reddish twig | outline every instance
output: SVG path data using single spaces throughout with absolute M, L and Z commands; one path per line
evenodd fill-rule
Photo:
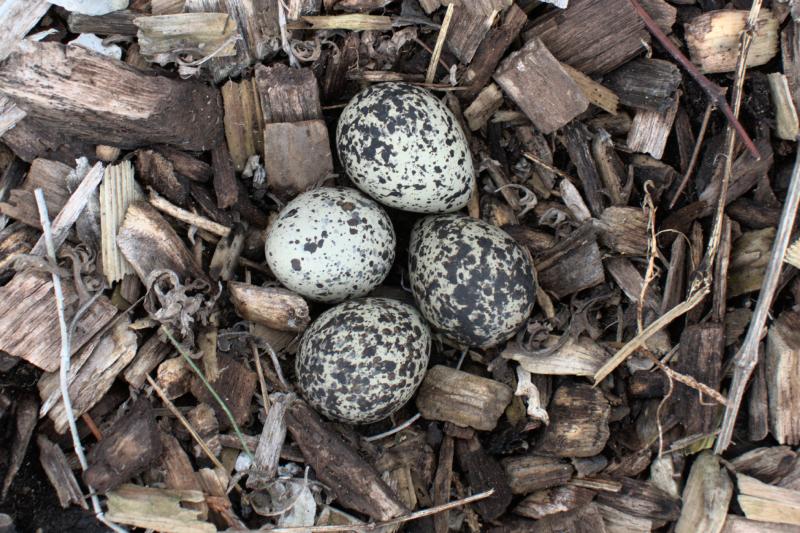
M 734 114 L 725 97 L 724 91 L 702 74 L 699 70 L 677 47 L 660 28 L 657 24 L 641 5 L 638 0 L 629 0 L 634 9 L 643 21 L 650 32 L 669 53 L 673 58 L 679 62 L 700 85 L 712 101 L 724 114 L 747 148 L 757 159 L 761 158 L 760 153 Z

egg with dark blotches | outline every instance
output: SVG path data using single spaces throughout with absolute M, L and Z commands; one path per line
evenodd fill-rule
M 268 231 L 265 244 L 266 261 L 276 278 L 287 288 L 311 299 L 324 302 L 334 302 L 365 295 L 381 283 L 389 272 L 395 256 L 395 233 L 389 217 L 381 206 L 356 189 L 323 187 L 300 194 L 282 209 Z
M 297 384 L 302 394 L 316 410 L 333 419 L 350 423 L 371 423 L 385 418 L 397 411 L 411 398 L 423 379 L 428 363 L 431 344 L 430 332 L 420 313 L 410 305 L 387 298 L 364 298 L 345 302 L 321 314 L 304 333 L 296 357 Z
M 458 122 L 448 108 L 429 91 L 404 83 L 384 83 L 369 87 L 355 95 L 344 109 L 337 125 L 336 140 L 339 158 L 347 174 L 357 187 L 385 205 L 402 210 L 421 213 L 444 213 L 459 210 L 468 203 L 475 181 L 471 155 L 466 138 Z
M 414 298 L 421 312 L 434 328 L 450 338 L 466 345 L 483 348 L 494 346 L 511 338 L 528 319 L 535 301 L 536 283 L 530 258 L 506 232 L 481 220 L 461 215 L 441 215 L 426 217 L 417 222 L 412 230 L 409 251 L 409 279 Z

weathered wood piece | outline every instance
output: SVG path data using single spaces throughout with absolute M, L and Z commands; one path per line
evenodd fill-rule
M 25 393 L 17 396 L 15 411 L 15 430 L 12 445 L 8 456 L 7 469 L 2 484 L 2 489 L 0 493 L 0 499 L 5 500 L 12 484 L 24 460 L 35 427 L 38 420 L 38 404 L 34 394 Z
M 276 476 L 282 447 L 287 433 L 287 427 L 285 419 L 285 414 L 288 407 L 294 400 L 293 395 L 289 394 L 276 393 L 271 395 L 269 409 L 255 452 L 255 459 L 251 468 L 247 482 L 248 488 L 254 488 L 271 480 Z
M 190 180 L 197 182 L 207 182 L 211 180 L 213 173 L 211 166 L 207 163 L 196 158 L 180 150 L 165 145 L 161 145 L 154 148 L 172 163 L 174 171 Z
M 618 111 L 619 98 L 613 91 L 576 69 L 563 62 L 562 66 L 565 70 L 573 79 L 590 103 L 607 112 L 616 115 Z
M 230 234 L 220 239 L 217 244 L 208 269 L 209 275 L 212 279 L 226 281 L 230 280 L 234 275 L 235 270 L 239 263 L 240 258 L 246 244 L 247 232 L 244 226 L 240 224 L 233 228 Z
M 76 159 L 95 150 L 95 145 L 77 137 L 65 136 L 64 130 L 51 128 L 47 120 L 35 118 L 27 115 L 2 136 L 2 142 L 12 150 L 22 161 L 31 162 L 37 158 L 56 160 L 68 164 L 73 164 Z
M 101 254 L 104 276 L 110 284 L 123 279 L 125 275 L 133 274 L 134 270 L 119 250 L 117 243 L 117 234 L 130 204 L 143 198 L 134 178 L 133 166 L 128 160 L 119 164 L 107 167 L 99 190 L 100 206 L 101 246 Z
M 649 482 L 636 480 L 628 478 L 621 478 L 622 488 L 617 492 L 598 492 L 597 502 L 633 516 L 654 521 L 669 521 L 678 520 L 680 513 L 680 500 L 671 496 L 663 490 L 659 489 Z
M 630 149 L 636 152 L 648 153 L 658 160 L 662 158 L 679 106 L 679 94 L 664 111 L 639 110 L 634 117 L 627 139 L 627 144 Z
M 749 11 L 741 10 L 718 10 L 701 14 L 685 24 L 685 37 L 691 60 L 704 73 L 721 73 L 735 70 L 738 57 L 738 43 L 740 33 L 744 30 Z M 747 67 L 754 67 L 762 65 L 770 61 L 778 51 L 778 39 L 779 23 L 771 10 L 760 10 L 757 21 L 754 36 L 747 58 Z
M 578 85 L 560 63 L 538 38 L 533 38 L 520 50 L 509 55 L 500 65 L 494 75 L 495 80 L 507 95 L 511 98 L 542 133 L 548 134 L 562 127 L 588 108 L 589 103 Z
M 495 19 L 502 9 L 512 3 L 507 0 L 485 0 L 481 1 L 463 3 L 455 7 L 446 40 L 447 45 L 451 52 L 464 64 L 470 64 L 479 46 L 493 25 Z
M 176 356 L 165 360 L 159 364 L 156 373 L 156 382 L 168 399 L 173 400 L 189 392 L 191 386 L 193 374 L 191 369 L 182 356 Z
M 508 477 L 509 483 L 513 494 L 529 494 L 535 491 L 565 484 L 572 477 L 573 467 L 568 463 L 558 458 L 533 455 L 524 455 L 526 456 L 510 457 L 502 460 L 501 463 Z
M 600 390 L 583 383 L 567 383 L 556 389 L 548 407 L 548 413 L 550 417 L 550 424 L 545 428 L 543 437 L 536 448 L 537 451 L 561 457 L 591 457 L 601 452 L 609 436 L 608 422 L 610 411 L 610 406 Z
M 231 56 L 236 54 L 233 37 L 236 30 L 234 22 L 226 13 L 182 13 L 170 15 L 144 16 L 137 17 L 134 22 L 138 29 L 137 38 L 141 54 L 145 56 L 156 56 L 160 54 L 173 55 L 179 51 L 196 50 L 201 57 L 215 53 L 215 57 Z
M 223 85 L 221 89 L 224 111 L 224 125 L 227 143 L 236 171 L 241 172 L 245 169 L 248 159 L 254 155 L 263 154 L 263 119 L 260 98 L 256 91 L 255 79 L 245 79 L 240 82 L 229 81 Z
M 32 161 L 27 176 L 20 187 L 11 190 L 6 201 L 0 204 L 0 213 L 32 227 L 42 229 L 34 196 L 35 189 L 42 188 L 49 215 L 54 216 L 60 212 L 69 197 L 69 192 L 66 185 L 66 179 L 72 168 L 58 161 L 37 158 Z
M 40 433 L 37 437 L 37 442 L 40 463 L 48 479 L 55 490 L 60 504 L 65 509 L 72 505 L 77 505 L 85 509 L 89 509 L 77 480 L 74 475 L 67 459 L 60 447 L 50 441 Z
M 213 221 L 170 203 L 170 202 L 151 189 L 148 198 L 149 204 L 164 213 L 177 220 L 221 237 L 225 237 L 229 236 L 231 232 L 231 228 Z
M 600 240 L 605 246 L 622 255 L 637 256 L 645 257 L 647 253 L 649 237 L 648 232 L 648 216 L 641 208 L 612 206 L 603 211 L 597 224 L 600 230 Z
M 800 526 L 800 491 L 769 485 L 743 474 L 737 474 L 736 478 L 739 491 L 737 501 L 748 519 L 756 520 L 760 522 L 770 522 Z
M 578 176 L 581 182 L 585 199 L 593 215 L 598 216 L 603 212 L 604 204 L 602 193 L 602 183 L 594 160 L 592 156 L 589 142 L 592 137 L 586 126 L 578 121 L 574 121 L 564 128 L 561 140 L 568 152 L 570 159 L 576 167 Z
M 680 516 L 675 527 L 676 533 L 693 533 L 700 531 L 711 533 L 719 533 L 723 528 L 729 503 L 733 493 L 733 484 L 725 468 L 721 467 L 718 457 L 707 451 L 700 454 L 693 464 L 684 488 L 682 497 L 683 503 Z
M 157 151 L 149 149 L 136 151 L 136 170 L 139 180 L 144 187 L 151 187 L 159 193 L 178 205 L 185 205 L 190 193 L 190 184 L 188 179 L 176 172 L 173 163 L 166 157 Z
M 194 258 L 176 232 L 156 210 L 145 202 L 140 201 L 130 204 L 117 236 L 117 245 L 143 283 L 147 283 L 148 276 L 155 270 L 173 270 L 182 279 L 188 278 L 205 280 L 206 276 L 196 263 Z
M 10 99 L 0 95 L 0 139 L 9 130 L 13 128 L 26 117 L 26 113 Z
M 473 101 L 464 111 L 464 117 L 467 121 L 469 128 L 474 131 L 479 129 L 485 125 L 491 117 L 503 104 L 503 96 L 501 91 L 496 84 L 490 83 L 483 89 Z
M 336 498 L 344 507 L 363 513 L 377 520 L 386 520 L 403 514 L 408 511 L 388 486 L 380 478 L 377 472 L 343 441 L 339 434 L 333 430 L 325 423 L 302 401 L 294 401 L 288 408 L 286 414 L 286 424 L 295 441 L 299 446 L 307 462 L 314 470 L 319 480 L 329 487 Z
M 594 497 L 596 493 L 592 490 L 572 485 L 562 485 L 551 488 L 539 490 L 531 494 L 524 499 L 514 508 L 513 512 L 518 515 L 538 520 L 553 515 L 575 511 L 589 504 Z M 593 529 L 595 533 L 599 530 Z
M 795 392 L 797 376 L 800 371 L 800 314 L 787 310 L 782 313 L 769 329 L 765 359 L 769 405 L 770 430 L 774 438 L 781 444 L 800 445 L 800 422 L 797 415 L 800 409 L 800 399 Z
M 279 122 L 298 122 L 323 118 L 320 101 L 318 84 L 311 69 L 294 69 L 280 63 L 268 67 L 260 65 L 255 68 L 255 82 L 260 98 L 264 122 L 267 124 Z
M 209 382 L 229 408 L 237 424 L 242 425 L 249 419 L 252 399 L 256 389 L 257 383 L 256 373 L 229 356 L 218 354 L 218 362 L 220 370 L 219 378 Z M 231 427 L 230 421 L 221 407 L 198 377 L 194 376 L 191 383 L 191 392 L 198 400 L 212 406 L 220 423 L 220 428 L 224 430 Z
M 468 100 L 476 96 L 487 84 L 501 59 L 512 42 L 516 39 L 523 27 L 527 23 L 528 18 L 524 11 L 519 8 L 516 3 L 512 3 L 510 7 L 503 12 L 501 22 L 488 32 L 475 53 L 469 66 L 463 75 L 462 79 L 464 84 L 470 87 L 459 94 L 463 99 Z
M 429 370 L 419 389 L 416 401 L 417 407 L 424 418 L 431 420 L 443 420 L 462 426 L 468 426 L 485 432 L 494 429 L 501 415 L 511 400 L 513 393 L 508 386 L 499 382 L 441 365 L 436 365 Z
M 153 462 L 161 456 L 162 446 L 159 429 L 152 409 L 146 397 L 140 397 L 130 408 L 126 415 L 116 420 L 104 437 L 90 452 L 87 457 L 89 467 L 84 474 L 84 481 L 99 493 L 104 493 L 124 483 L 134 476 L 142 472 Z
M 328 130 L 324 120 L 306 120 L 308 121 L 268 123 L 264 125 L 264 150 L 265 166 L 269 188 L 280 198 L 288 199 L 319 183 L 332 173 L 333 165 Z
M 81 47 L 65 46 L 51 42 L 42 43 L 25 41 L 0 67 L 0 93 L 13 99 L 29 116 L 46 122 L 50 129 L 81 140 L 97 144 L 110 144 L 123 148 L 130 148 L 157 143 L 170 144 L 192 150 L 205 150 L 220 142 L 223 133 L 220 98 L 216 89 L 194 82 L 179 82 L 163 76 L 151 76 L 118 60 L 96 54 Z
M 69 379 L 69 392 L 75 417 L 85 414 L 104 397 L 113 384 L 116 378 L 136 355 L 137 341 L 135 333 L 129 328 L 130 322 L 126 317 L 121 317 L 111 329 L 104 334 L 93 339 L 72 361 Z M 42 376 L 37 384 L 42 403 L 40 410 L 40 416 L 48 415 L 53 422 L 56 431 L 63 434 L 68 430 L 68 422 L 59 384 L 59 377 L 57 373 L 50 373 Z
M 116 523 L 170 533 L 214 533 L 218 530 L 214 525 L 200 519 L 201 511 L 192 510 L 182 506 L 181 503 L 194 504 L 203 503 L 205 499 L 203 492 L 198 490 L 176 490 L 152 488 L 126 484 L 107 494 L 108 507 L 107 518 Z
M 446 503 L 450 497 L 453 469 L 453 464 L 455 445 L 453 436 L 445 435 L 439 450 L 438 464 L 433 483 L 433 501 L 434 505 L 440 505 Z M 434 529 L 435 533 L 447 533 L 449 528 L 448 523 L 449 512 L 444 512 L 439 516 L 434 516 Z
M 767 522 L 752 520 L 746 518 L 738 515 L 729 514 L 722 529 L 722 533 L 794 533 L 798 530 L 795 526 L 771 522 Z
M 798 455 L 789 446 L 768 446 L 754 449 L 735 457 L 731 462 L 737 472 L 748 475 L 766 483 L 774 483 L 780 481 L 783 487 L 783 478 L 793 472 Z
M 488 498 L 475 502 L 474 506 L 480 516 L 485 520 L 493 520 L 501 516 L 506 510 L 510 504 L 513 496 L 506 472 L 500 464 L 482 448 L 477 436 L 472 436 L 469 440 L 456 439 L 456 453 L 460 467 L 465 474 L 468 483 L 474 490 L 481 491 L 492 488 L 496 491 Z
M 602 262 L 600 249 L 597 243 L 596 228 L 590 223 L 586 223 L 577 229 L 568 237 L 535 258 L 538 280 L 543 289 L 559 298 L 601 284 L 605 282 L 605 273 Z M 573 268 L 579 264 L 582 268 Z
M 620 103 L 634 108 L 660 112 L 667 110 L 673 102 L 675 93 L 682 80 L 681 72 L 675 64 L 669 61 L 657 59 L 637 59 L 624 65 L 604 78 L 604 83 L 618 95 Z
M 771 95 L 777 123 L 775 129 L 779 138 L 791 141 L 795 141 L 800 131 L 800 124 L 798 121 L 797 109 L 794 102 L 787 78 L 784 74 L 778 73 L 770 73 L 768 77 Z
M 744 294 L 760 290 L 776 230 L 773 226 L 764 229 L 744 232 L 734 242 L 730 259 L 728 279 L 728 299 Z
M 289 331 L 300 332 L 304 331 L 310 322 L 308 304 L 302 297 L 286 289 L 271 287 L 261 287 L 239 282 L 232 281 L 227 284 L 231 300 L 240 316 L 246 319 L 280 331 Z
M 95 16 L 74 12 L 70 13 L 67 22 L 70 32 L 75 33 L 88 33 L 102 35 L 115 35 L 136 36 L 138 28 L 134 22 L 134 18 L 141 17 L 141 13 L 129 10 L 120 10 L 103 15 Z
M 19 357 L 48 372 L 56 372 L 60 365 L 59 355 L 61 343 L 56 307 L 51 276 L 39 272 L 25 271 L 18 273 L 9 283 L 0 288 L 0 349 L 15 357 Z M 78 321 L 71 345 L 73 356 L 99 331 L 113 318 L 117 310 L 105 296 L 101 296 Z M 66 312 L 66 319 L 70 320 L 80 306 L 78 295 L 71 283 L 62 283 Z
M 523 369 L 534 374 L 543 375 L 561 375 L 592 376 L 608 358 L 608 351 L 589 337 L 569 338 L 563 346 L 544 355 L 538 354 L 531 354 L 514 342 L 509 342 L 501 354 L 505 358 L 517 361 Z M 549 344 L 555 345 L 558 340 L 556 337 L 551 337 Z
M 636 516 L 627 512 L 621 511 L 613 507 L 597 502 L 595 504 L 602 517 L 606 533 L 651 533 L 654 529 L 656 525 L 653 520 Z
M 525 39 L 539 38 L 557 59 L 568 64 L 587 75 L 603 74 L 611 71 L 623 64 L 642 51 L 642 42 L 649 43 L 651 38 L 642 21 L 625 0 L 571 0 L 568 8 L 564 10 L 554 10 L 534 20 L 533 25 L 524 35 Z
M 126 381 L 132 386 L 137 389 L 142 387 L 146 379 L 145 377 L 163 361 L 168 356 L 174 352 L 174 348 L 169 344 L 163 342 L 159 339 L 157 334 L 153 334 L 139 347 L 133 360 L 124 371 L 123 376 Z
M 4 60 L 12 53 L 19 43 L 47 12 L 50 7 L 50 2 L 43 0 L 1 0 L 0 5 L 0 61 Z
M 212 407 L 205 403 L 201 402 L 192 408 L 186 415 L 187 420 L 204 442 L 207 448 L 213 455 L 217 456 L 221 453 L 222 447 L 219 436 L 220 434 L 219 422 Z M 196 442 L 193 448 L 194 455 L 199 459 L 206 457 L 204 449 Z M 209 380 L 212 376 L 207 372 Z

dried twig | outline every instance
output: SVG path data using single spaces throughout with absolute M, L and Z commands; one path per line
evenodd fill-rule
M 69 392 L 69 372 L 71 360 L 71 338 L 65 315 L 65 305 L 60 276 L 56 267 L 51 272 L 56 303 L 61 339 L 59 378 L 62 400 L 75 452 L 84 473 L 88 468 L 88 464 L 80 438 Z M 41 188 L 37 188 L 34 193 L 43 231 L 43 238 L 48 258 L 53 264 L 57 266 L 56 249 L 44 194 Z M 89 487 L 92 504 L 97 519 L 116 532 L 126 532 L 127 530 L 109 521 L 102 510 L 98 496 L 93 489 Z
M 430 84 L 434 82 L 435 74 L 437 69 L 438 63 L 447 35 L 452 17 L 455 5 L 454 3 L 450 3 L 447 8 L 445 15 L 443 19 L 426 74 L 425 82 Z
M 161 196 L 150 188 L 148 201 L 152 206 L 161 211 L 180 221 L 203 230 L 220 237 L 226 237 L 231 233 L 231 228 L 215 222 L 204 217 L 181 208 L 173 204 Z
M 639 353 L 643 353 L 647 357 L 672 380 L 677 381 L 705 395 L 710 397 L 718 403 L 722 405 L 728 405 L 726 398 L 722 396 L 719 392 L 704 384 L 697 381 L 695 378 L 675 371 L 663 363 L 653 354 L 648 350 L 639 350 Z
M 726 100 L 723 91 L 700 72 L 698 68 L 685 56 L 669 38 L 641 5 L 638 0 L 629 0 L 637 14 L 641 17 L 648 29 L 669 53 L 674 58 L 685 68 L 704 90 L 715 105 L 721 109 L 742 140 L 754 157 L 760 159 L 760 154 L 757 148 L 744 129 Z
M 522 152 L 523 156 L 532 162 L 568 180 L 573 183 L 581 183 L 577 179 L 564 172 L 540 159 L 531 153 L 529 152 Z
M 656 209 L 649 191 L 648 186 L 652 186 L 652 182 L 647 181 L 643 187 L 645 196 L 643 207 L 647 215 L 648 219 L 647 227 L 649 235 L 647 257 L 648 257 L 645 275 L 639 297 L 637 303 L 637 331 L 641 332 L 643 328 L 644 316 L 644 306 L 648 289 L 655 276 L 655 259 L 659 254 L 656 234 L 655 229 L 656 222 L 655 217 Z
M 777 233 L 774 242 L 769 262 L 766 269 L 758 299 L 744 342 L 734 359 L 735 369 L 728 397 L 728 402 L 723 421 L 722 427 L 715 446 L 715 453 L 722 453 L 730 443 L 737 414 L 749 379 L 758 361 L 758 346 L 778 284 L 782 268 L 784 256 L 790 239 L 800 201 L 800 152 L 798 152 Z
M 397 433 L 410 426 L 414 423 L 421 417 L 421 413 L 417 413 L 406 421 L 391 429 L 379 434 L 367 437 L 365 437 L 365 441 L 371 442 L 379 440 Z
M 443 512 L 487 498 L 495 492 L 494 488 L 490 490 L 444 504 L 415 512 L 386 521 L 363 524 L 335 525 L 275 528 L 271 529 L 262 528 L 256 531 L 275 533 L 296 533 L 317 532 L 374 531 L 387 526 L 405 523 L 411 521 Z
M 711 114 L 715 108 L 714 102 L 709 102 L 706 108 L 701 125 L 689 164 L 679 186 L 670 201 L 669 208 L 673 208 L 688 183 L 697 163 L 710 119 Z

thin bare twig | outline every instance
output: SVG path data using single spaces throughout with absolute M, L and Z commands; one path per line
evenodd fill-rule
M 404 429 L 410 426 L 420 418 L 422 414 L 418 413 L 404 422 L 397 426 L 387 431 L 373 436 L 365 437 L 365 441 L 371 442 L 385 438 L 403 430 Z
M 532 162 L 568 180 L 573 183 L 579 183 L 579 181 L 575 178 L 561 170 L 547 163 L 529 152 L 522 152 L 523 156 Z
M 677 201 L 687 185 L 694 171 L 704 140 L 711 114 L 716 107 L 713 102 L 709 102 L 706 108 L 698 135 L 689 164 L 679 186 L 673 196 L 671 201 L 668 208 L 673 209 Z
M 664 47 L 689 73 L 705 91 L 711 100 L 724 114 L 750 152 L 759 160 L 761 156 L 757 148 L 744 129 L 726 100 L 723 91 L 700 72 L 698 68 L 685 56 L 669 38 L 641 5 L 638 0 L 629 0 L 634 9 L 643 21 L 650 32 Z
M 374 531 L 387 526 L 405 523 L 425 517 L 430 516 L 459 507 L 487 498 L 495 492 L 494 488 L 490 490 L 444 504 L 415 512 L 385 521 L 365 524 L 334 525 L 274 528 L 270 529 L 261 528 L 257 531 L 276 533 L 337 532 L 352 531 L 360 532 L 363 531 Z
M 704 384 L 699 382 L 693 377 L 675 371 L 663 363 L 653 354 L 648 350 L 641 350 L 638 352 L 644 354 L 661 370 L 672 380 L 677 381 L 697 391 L 710 397 L 718 403 L 722 405 L 728 405 L 727 400 L 719 392 Z
M 429 84 L 434 82 L 435 74 L 437 69 L 438 63 L 447 35 L 455 6 L 455 3 L 450 3 L 448 6 L 442 22 L 426 74 L 425 82 Z
M 649 191 L 649 186 L 652 186 L 652 181 L 647 181 L 643 186 L 645 198 L 643 207 L 647 214 L 648 220 L 647 228 L 650 235 L 648 240 L 647 261 L 647 265 L 645 274 L 637 304 L 637 331 L 641 332 L 643 328 L 644 318 L 644 305 L 649 286 L 655 277 L 655 261 L 656 257 L 659 253 L 655 228 L 656 223 L 655 218 L 656 209 Z
M 798 152 L 792 173 L 791 180 L 769 262 L 766 269 L 758 299 L 744 342 L 734 359 L 735 369 L 728 397 L 728 405 L 726 409 L 721 430 L 715 445 L 715 453 L 720 454 L 727 448 L 730 443 L 736 418 L 748 381 L 758 361 L 758 346 L 779 281 L 785 254 L 792 232 L 800 199 L 800 152 Z

